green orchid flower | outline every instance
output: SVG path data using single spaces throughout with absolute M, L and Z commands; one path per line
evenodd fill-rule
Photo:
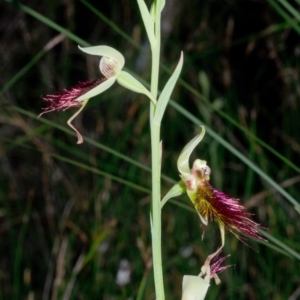
M 135 92 L 145 94 L 156 106 L 156 100 L 153 96 L 140 82 L 127 72 L 122 70 L 124 66 L 125 62 L 124 56 L 120 52 L 113 48 L 108 46 L 96 46 L 92 47 L 79 47 L 80 50 L 88 54 L 102 57 L 100 61 L 99 68 L 104 77 L 91 81 L 82 82 L 76 85 L 69 90 L 65 89 L 54 94 L 50 94 L 41 98 L 49 105 L 43 109 L 43 111 L 39 116 L 49 112 L 63 110 L 63 111 L 74 107 L 81 107 L 66 123 L 76 132 L 78 139 L 77 143 L 79 144 L 83 142 L 83 138 L 76 128 L 71 123 L 76 116 L 83 110 L 89 99 L 102 93 L 112 86 L 117 81 L 118 83 L 126 88 Z
M 260 225 L 251 219 L 252 214 L 246 211 L 244 206 L 236 199 L 222 192 L 215 189 L 210 183 L 210 176 L 211 170 L 205 160 L 196 159 L 190 169 L 189 161 L 190 155 L 203 138 L 205 133 L 205 128 L 201 125 L 202 131 L 185 146 L 180 154 L 177 162 L 177 166 L 182 180 L 173 186 L 161 202 L 162 207 L 168 199 L 186 193 L 193 204 L 203 224 L 207 226 L 209 221 L 216 221 L 219 225 L 221 236 L 221 245 L 215 252 L 208 256 L 203 272 L 213 258 L 221 251 L 225 244 L 225 228 L 239 239 L 244 241 L 240 234 L 259 240 L 264 240 L 259 232 Z

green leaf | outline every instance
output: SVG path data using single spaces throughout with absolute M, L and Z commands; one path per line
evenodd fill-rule
M 172 75 L 165 86 L 159 97 L 156 109 L 155 114 L 154 120 L 160 123 L 171 95 L 171 94 L 178 79 L 182 68 L 183 62 L 183 52 L 181 52 L 181 54 L 180 59 L 176 68 Z
M 208 78 L 205 72 L 204 71 L 200 71 L 198 77 L 199 75 L 199 81 L 203 95 L 206 99 L 209 99 L 210 89 L 210 83 Z
M 145 0 L 137 0 L 142 17 L 147 34 L 149 39 L 150 43 L 151 44 L 155 43 L 154 26 L 154 22 L 144 1 Z
M 95 256 L 98 253 L 99 249 L 99 245 L 104 242 L 104 241 L 108 234 L 108 229 L 105 229 L 99 233 L 94 240 L 91 245 L 88 252 L 84 258 L 83 263 L 83 265 L 85 265 L 91 261 Z
M 150 14 L 154 23 L 155 20 L 155 15 L 156 9 L 155 0 L 151 6 L 150 10 Z
M 181 180 L 173 186 L 164 197 L 161 202 L 161 209 L 169 199 L 176 197 L 185 193 L 186 193 L 186 186 L 182 180 Z
M 117 78 L 117 82 L 121 85 L 135 92 L 144 94 L 150 98 L 154 105 L 156 105 L 156 100 L 150 92 L 150 91 L 145 88 L 141 83 L 130 74 L 128 72 L 122 71 L 118 74 Z

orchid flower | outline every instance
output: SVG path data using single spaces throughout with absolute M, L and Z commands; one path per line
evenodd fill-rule
M 49 95 L 42 97 L 44 101 L 48 103 L 48 107 L 43 108 L 43 112 L 39 116 L 49 112 L 62 110 L 64 111 L 70 108 L 77 107 L 81 107 L 66 123 L 76 132 L 78 139 L 77 144 L 83 143 L 83 139 L 81 135 L 71 123 L 76 116 L 83 110 L 89 99 L 102 93 L 112 86 L 116 80 L 121 85 L 135 92 L 144 94 L 150 98 L 154 105 L 156 105 L 156 100 L 150 92 L 137 80 L 131 75 L 129 73 L 122 70 L 125 64 L 125 60 L 122 54 L 113 48 L 108 46 L 95 46 L 93 47 L 84 47 L 86 48 L 79 47 L 80 50 L 86 53 L 93 55 L 102 56 L 99 66 L 101 72 L 104 76 L 103 78 L 90 81 L 81 82 L 70 89 L 69 90 L 65 89 L 55 94 Z
M 245 212 L 245 208 L 241 205 L 237 199 L 229 196 L 224 193 L 213 188 L 209 183 L 211 170 L 205 161 L 198 159 L 195 160 L 191 170 L 189 164 L 189 159 L 192 152 L 204 137 L 205 131 L 204 127 L 202 126 L 202 132 L 189 142 L 183 149 L 178 159 L 177 166 L 180 173 L 181 181 L 175 185 L 171 189 L 167 194 L 162 201 L 162 207 L 167 200 L 180 194 L 187 193 L 195 208 L 203 224 L 208 226 L 208 221 L 214 220 L 218 223 L 221 233 L 221 239 L 222 243 L 220 248 L 214 253 L 209 256 L 205 265 L 207 267 L 211 259 L 219 253 L 224 246 L 225 242 L 225 229 L 229 230 L 232 233 L 239 239 L 243 239 L 238 235 L 241 233 L 245 235 L 257 239 L 264 240 L 257 229 L 261 226 L 250 219 L 251 213 Z
M 233 265 L 221 266 L 221 265 L 226 259 L 229 255 L 223 257 L 219 257 L 215 256 L 213 263 L 207 267 L 205 273 L 201 272 L 198 276 L 190 275 L 184 275 L 182 283 L 182 300 L 203 300 L 205 297 L 207 292 L 210 285 L 210 280 L 214 277 L 216 284 L 220 284 L 220 280 L 218 276 L 223 271 L 232 266 Z

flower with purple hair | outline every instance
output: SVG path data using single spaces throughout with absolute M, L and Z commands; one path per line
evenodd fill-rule
M 189 166 L 189 158 L 191 153 L 202 139 L 205 133 L 204 127 L 202 125 L 202 132 L 198 135 L 185 146 L 180 155 L 177 164 L 181 179 L 182 179 L 181 183 L 177 184 L 178 190 L 181 189 L 181 194 L 185 191 L 188 195 L 194 206 L 203 224 L 207 225 L 208 221 L 215 220 L 220 227 L 222 244 L 220 248 L 214 253 L 209 256 L 206 263 L 206 267 L 212 258 L 217 255 L 224 246 L 225 240 L 225 229 L 228 230 L 241 240 L 240 233 L 259 240 L 264 240 L 257 229 L 261 226 L 249 218 L 253 214 L 246 212 L 244 206 L 236 199 L 212 187 L 209 182 L 211 171 L 206 162 L 199 159 L 196 159 L 191 170 Z
M 210 281 L 213 277 L 217 285 L 221 283 L 218 274 L 219 274 L 227 269 L 233 265 L 222 266 L 222 263 L 230 256 L 228 255 L 220 258 L 217 254 L 211 261 L 211 262 L 206 268 L 204 273 L 201 268 L 201 272 L 198 276 L 192 275 L 184 275 L 182 285 L 182 300 L 203 300 L 205 297 L 207 292 L 210 285 Z
M 184 181 L 187 187 L 187 192 L 197 211 L 206 224 L 211 220 L 217 221 L 220 227 L 225 228 L 239 238 L 238 234 L 240 233 L 258 239 L 263 239 L 258 231 L 259 225 L 249 218 L 253 214 L 246 212 L 244 206 L 236 199 L 227 195 L 221 191 L 219 191 L 212 187 L 209 182 L 210 168 L 207 166 L 205 161 L 196 159 L 191 170 L 191 176 L 185 181 Z M 185 175 L 181 175 L 182 178 L 185 178 Z
M 108 46 L 95 46 L 93 47 L 78 48 L 84 52 L 93 55 L 102 56 L 99 66 L 100 70 L 104 77 L 91 81 L 85 81 L 80 83 L 69 89 L 64 89 L 56 93 L 43 96 L 42 98 L 47 104 L 43 111 L 39 116 L 49 112 L 62 110 L 64 111 L 70 108 L 78 107 L 80 108 L 66 123 L 76 132 L 78 140 L 78 145 L 84 141 L 81 135 L 71 123 L 74 118 L 82 111 L 90 98 L 100 94 L 112 86 L 115 81 L 116 81 L 123 86 L 133 91 L 147 95 L 154 104 L 156 104 L 156 100 L 146 88 L 130 74 L 122 70 L 125 64 L 125 60 L 122 54 L 113 48 Z

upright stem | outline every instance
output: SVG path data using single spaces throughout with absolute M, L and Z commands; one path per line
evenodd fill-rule
M 153 263 L 156 298 L 158 300 L 165 300 L 163 280 L 162 262 L 161 239 L 161 167 L 161 157 L 160 134 L 160 123 L 155 122 L 153 119 L 155 111 L 155 106 L 150 102 L 150 115 L 151 137 L 152 167 L 152 228 L 151 232 L 152 238 L 152 247 Z M 161 15 L 160 6 L 161 8 L 160 0 L 155 0 L 156 11 L 155 28 L 155 32 L 156 42 L 151 44 L 152 56 L 151 90 L 151 92 L 155 98 L 157 98 L 158 90 L 159 66 L 160 52 L 160 13 Z
M 151 127 L 151 140 L 152 162 L 152 228 L 151 232 L 152 238 L 152 250 L 153 262 L 154 276 L 156 295 L 156 300 L 165 300 L 164 293 L 162 265 L 161 240 L 161 187 L 160 178 L 161 166 L 161 162 L 160 155 L 161 157 L 160 142 L 160 125 L 152 122 Z

